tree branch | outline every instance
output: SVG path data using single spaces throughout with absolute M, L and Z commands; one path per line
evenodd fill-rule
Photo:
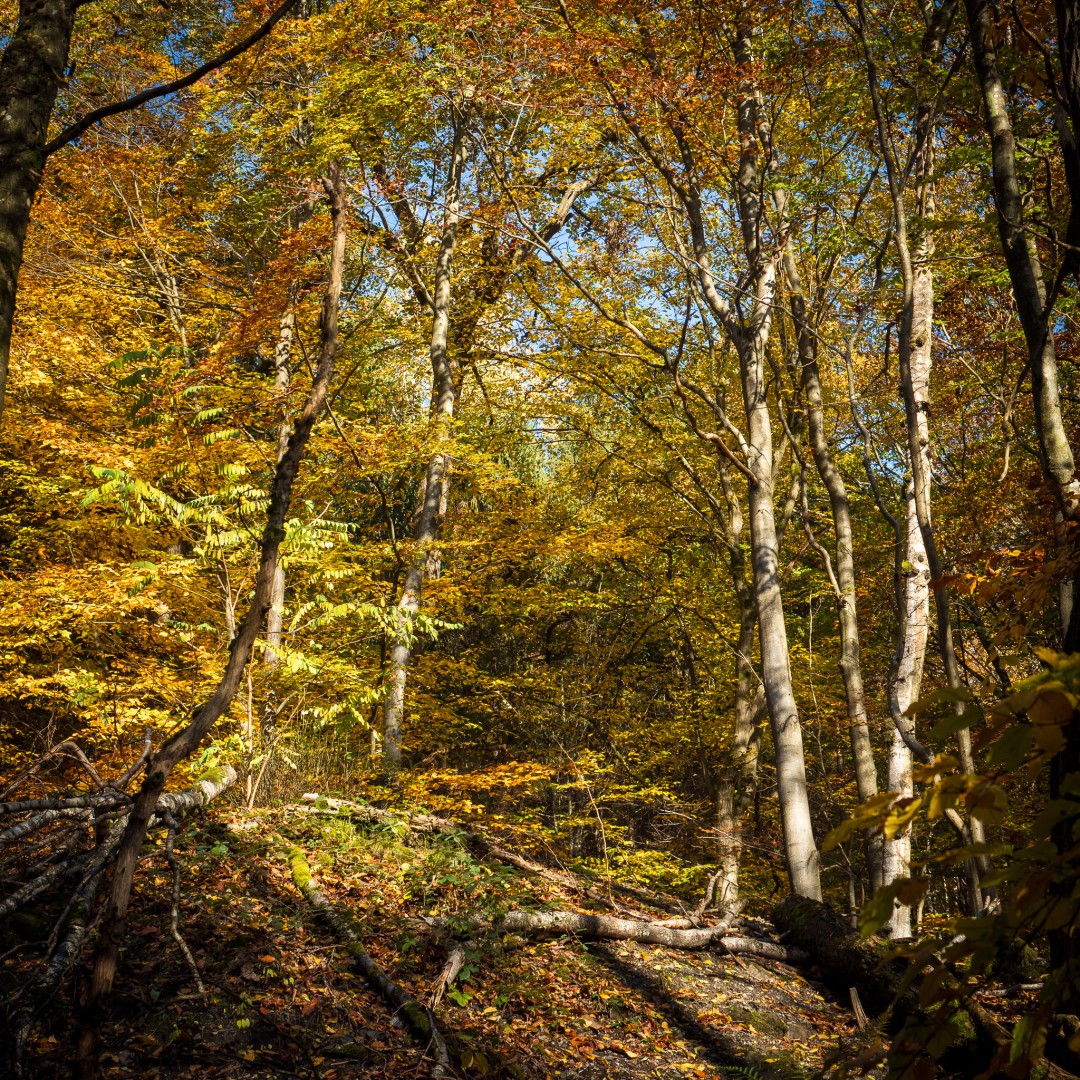
M 285 0 L 260 27 L 247 37 L 190 73 L 171 82 L 148 88 L 124 100 L 108 104 L 93 110 L 65 129 L 42 149 L 46 158 L 81 136 L 86 130 L 106 118 L 133 110 L 151 101 L 180 91 L 192 85 L 246 51 L 269 34 L 276 24 L 297 4 L 298 0 Z

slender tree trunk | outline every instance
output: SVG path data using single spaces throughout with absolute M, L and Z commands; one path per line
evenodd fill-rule
M 402 593 L 394 612 L 393 643 L 389 661 L 388 684 L 383 704 L 383 757 L 385 770 L 392 775 L 401 768 L 402 730 L 407 674 L 412 655 L 412 623 L 420 608 L 424 577 L 438 534 L 445 507 L 445 488 L 450 456 L 438 447 L 430 459 L 424 481 L 421 504 L 415 531 L 415 554 L 406 571 Z M 433 315 L 430 348 L 432 370 L 433 408 L 437 425 L 434 435 L 437 444 L 447 437 L 453 419 L 457 393 L 447 348 L 451 297 L 451 276 L 460 218 L 460 194 L 466 158 L 464 120 L 456 125 L 449 172 L 443 225 L 432 296 Z
M 749 487 L 751 544 L 763 680 L 772 728 L 776 763 L 778 791 L 786 857 L 793 891 L 798 895 L 820 899 L 819 857 L 812 830 L 800 719 L 792 687 L 788 643 L 779 576 L 775 518 L 771 417 L 765 397 L 766 387 L 762 349 L 750 345 L 740 358 L 749 438 L 752 453 L 750 465 L 754 478 Z
M 270 604 L 272 585 L 293 488 L 309 436 L 326 403 L 338 342 L 338 313 L 344 272 L 346 197 L 337 166 L 323 182 L 331 207 L 333 228 L 329 276 L 320 317 L 320 346 L 313 384 L 304 408 L 296 419 L 284 453 L 275 470 L 264 529 L 252 603 L 230 647 L 227 666 L 212 696 L 195 714 L 190 723 L 165 742 L 147 764 L 145 781 L 133 804 L 116 859 L 103 916 L 101 934 L 89 988 L 80 1047 L 80 1062 L 84 1076 L 95 1073 L 98 1009 L 104 996 L 110 991 L 116 973 L 120 947 L 125 933 L 132 883 L 148 825 L 171 770 L 193 752 L 234 699 Z
M 899 652 L 891 693 L 896 713 L 901 719 L 907 709 L 919 696 L 929 633 L 930 611 L 930 573 L 915 505 L 914 491 L 910 479 L 905 479 L 905 521 L 906 543 L 902 587 L 903 595 Z M 895 724 L 887 764 L 887 788 L 903 798 L 910 798 L 914 792 L 912 773 L 914 755 Z M 892 839 L 884 841 L 883 884 L 887 885 L 910 874 L 911 856 L 911 829 L 906 828 Z M 896 903 L 888 929 L 893 937 L 910 937 L 912 932 L 911 907 Z
M 291 425 L 288 414 L 287 401 L 291 378 L 290 363 L 293 339 L 295 331 L 295 311 L 291 295 L 287 307 L 281 318 L 274 356 L 275 368 L 275 392 L 282 404 L 282 420 L 278 428 L 277 461 L 281 460 L 287 447 Z M 263 655 L 263 664 L 270 669 L 276 668 L 280 659 L 279 653 L 282 639 L 285 586 L 284 568 L 279 560 L 275 571 L 271 593 L 271 602 L 266 623 L 266 648 Z
M 878 784 L 865 701 L 857 612 L 851 510 L 844 480 L 834 461 L 825 428 L 822 392 L 817 355 L 817 335 L 811 323 L 797 265 L 789 246 L 784 244 L 783 264 L 792 316 L 796 328 L 801 382 L 805 399 L 808 431 L 816 468 L 829 497 L 834 527 L 836 582 L 839 588 L 840 668 L 845 689 L 850 743 L 859 800 L 864 803 L 878 793 Z M 871 890 L 876 890 L 882 883 L 882 853 L 879 839 L 871 836 L 865 849 Z M 782 196 L 777 199 L 783 215 Z
M 925 538 L 931 525 L 929 427 L 934 289 L 932 270 L 933 234 L 927 226 L 933 215 L 935 204 L 932 174 L 932 132 L 924 131 L 918 172 L 919 190 L 917 195 L 919 224 L 923 226 L 912 258 L 910 300 L 902 316 L 900 329 L 901 375 L 907 416 L 910 474 L 904 480 L 905 550 L 900 653 L 894 683 L 896 709 L 901 718 L 920 694 L 930 623 L 931 572 Z M 912 752 L 898 726 L 894 725 L 888 763 L 888 789 L 904 799 L 914 796 Z M 910 875 L 912 831 L 910 825 L 885 843 L 884 885 Z M 912 936 L 912 908 L 896 902 L 888 928 L 891 937 L 906 938 Z M 913 727 L 913 719 L 901 719 Z
M 76 6 L 75 0 L 20 0 L 18 24 L 0 59 L 0 419 L 3 413 L 18 279 L 32 204 L 40 182 L 46 158 L 44 150 L 50 118 L 67 65 Z
M 906 228 L 897 228 L 897 244 L 905 249 L 900 259 L 905 281 L 906 302 L 900 319 L 898 349 L 902 391 L 905 402 L 914 503 L 930 573 L 936 618 L 936 635 L 949 689 L 963 689 L 952 631 L 951 603 L 932 522 L 929 418 L 934 300 L 934 283 L 931 263 L 934 251 L 932 225 L 937 211 L 934 171 L 934 136 L 930 106 L 920 106 L 916 119 L 916 221 L 920 231 L 913 251 L 909 256 Z M 970 913 L 981 911 L 983 901 L 978 877 L 990 868 L 984 858 L 968 869 Z M 964 772 L 975 772 L 970 731 L 966 726 L 957 733 L 958 755 Z M 979 844 L 986 839 L 982 822 L 972 817 L 969 824 L 972 841 Z M 956 702 L 956 711 L 963 712 L 962 703 Z
M 717 898 L 721 910 L 728 910 L 738 902 L 740 893 L 739 880 L 746 814 L 753 803 L 757 792 L 758 768 L 762 722 L 766 714 L 765 695 L 752 689 L 747 693 L 736 686 L 735 725 L 730 765 L 722 779 L 717 798 L 717 825 L 720 838 L 718 859 L 720 874 L 717 884 Z
M 763 213 L 758 143 L 764 120 L 758 116 L 755 90 L 750 73 L 752 61 L 750 32 L 740 29 L 736 47 L 737 59 L 742 71 L 738 117 L 741 149 L 736 191 L 744 247 L 753 284 L 751 318 L 737 344 L 749 447 L 749 510 L 754 587 L 758 618 L 762 674 L 772 727 L 781 818 L 787 864 L 793 893 L 817 899 L 821 897 L 819 861 L 810 812 L 801 725 L 791 681 L 787 632 L 780 585 L 775 515 L 772 421 L 767 397 L 766 348 L 775 301 L 776 283 L 775 261 L 762 250 Z
M 746 577 L 741 545 L 742 522 L 738 504 L 734 502 L 732 516 L 735 521 L 734 544 L 729 546 L 733 582 L 740 610 L 740 624 L 735 663 L 734 731 L 730 758 L 722 776 L 717 795 L 717 825 L 719 836 L 719 877 L 716 894 L 722 911 L 732 909 L 739 899 L 739 877 L 744 817 L 756 794 L 761 728 L 766 709 L 764 695 L 757 689 L 752 657 L 757 620 L 757 612 L 752 587 Z
M 1062 418 L 1058 381 L 1056 352 L 1041 264 L 1034 236 L 1026 229 L 1015 147 L 994 40 L 996 20 L 986 0 L 965 0 L 974 66 L 983 101 L 991 147 L 992 175 L 1000 239 L 1028 351 L 1035 421 L 1042 470 L 1056 502 L 1055 539 L 1059 547 L 1065 544 L 1065 521 L 1076 516 L 1077 491 L 1074 460 Z M 1063 637 L 1067 631 L 1073 602 L 1073 583 L 1063 580 L 1058 594 Z M 1065 85 L 1075 73 L 1075 64 L 1070 64 Z M 1075 36 L 1075 22 L 1062 28 Z

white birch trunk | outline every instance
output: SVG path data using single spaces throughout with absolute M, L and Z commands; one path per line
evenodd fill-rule
M 906 535 L 905 574 L 902 586 L 904 603 L 901 651 L 894 682 L 896 706 L 901 715 L 919 696 L 929 633 L 930 611 L 930 576 L 928 562 L 914 503 L 914 493 L 910 483 L 905 483 L 905 529 Z M 904 797 L 912 797 L 914 790 L 912 776 L 913 755 L 898 729 L 894 727 L 887 763 L 887 789 Z M 899 878 L 909 876 L 911 856 L 911 833 L 909 828 L 884 843 L 883 884 L 887 886 Z M 909 937 L 912 931 L 910 907 L 897 903 L 887 930 L 893 937 Z

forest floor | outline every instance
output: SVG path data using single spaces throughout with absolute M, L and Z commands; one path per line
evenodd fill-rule
M 304 852 L 326 897 L 355 916 L 365 948 L 384 971 L 426 1003 L 447 958 L 444 946 L 424 932 L 418 916 L 493 916 L 511 908 L 584 910 L 581 897 L 504 865 L 477 859 L 452 835 L 421 840 L 395 822 L 361 829 L 351 821 L 297 808 L 252 813 L 222 808 L 187 823 L 176 845 L 184 866 L 180 927 L 207 989 L 202 995 L 169 929 L 171 876 L 159 858 L 148 858 L 138 881 L 134 915 L 107 1021 L 100 1031 L 104 1077 L 309 1077 L 313 1080 L 429 1076 L 430 1060 L 356 971 L 352 956 L 295 889 L 285 852 L 292 844 Z M 470 944 L 466 966 L 433 1013 L 452 1050 L 456 1076 L 535 1078 L 745 1077 L 754 1080 L 791 1080 L 818 1072 L 827 1056 L 856 1037 L 851 1010 L 830 996 L 811 970 L 763 960 L 618 942 L 490 937 Z M 63 1076 L 72 1057 L 75 988 L 68 987 L 43 1019 L 32 1055 L 36 1077 Z M 750 930 L 768 937 L 768 924 L 750 919 Z

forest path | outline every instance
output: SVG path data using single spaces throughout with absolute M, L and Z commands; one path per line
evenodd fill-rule
M 580 907 L 580 897 L 568 896 L 548 881 L 530 881 L 506 867 L 475 860 L 461 845 L 441 839 L 423 843 L 392 828 L 359 831 L 349 822 L 296 813 L 230 814 L 190 823 L 177 847 L 185 866 L 181 929 L 198 963 L 209 993 L 200 998 L 178 948 L 167 934 L 169 906 L 163 879 L 149 869 L 139 884 L 139 902 L 109 1020 L 102 1031 L 105 1077 L 309 1077 L 315 1080 L 428 1076 L 430 1062 L 356 970 L 349 953 L 295 891 L 284 854 L 286 842 L 302 847 L 327 898 L 355 916 L 364 945 L 382 969 L 425 1003 L 445 963 L 445 944 L 423 933 L 417 916 L 488 913 L 510 908 Z M 776 962 L 618 942 L 584 942 L 571 938 L 525 940 L 508 936 L 476 940 L 462 975 L 434 1012 L 461 1077 L 601 1078 L 693 1077 L 777 1080 L 810 1076 L 839 1038 L 852 1033 L 851 1015 L 805 972 Z M 56 1076 L 69 1052 L 69 1033 L 54 1026 L 37 1044 L 38 1076 Z

